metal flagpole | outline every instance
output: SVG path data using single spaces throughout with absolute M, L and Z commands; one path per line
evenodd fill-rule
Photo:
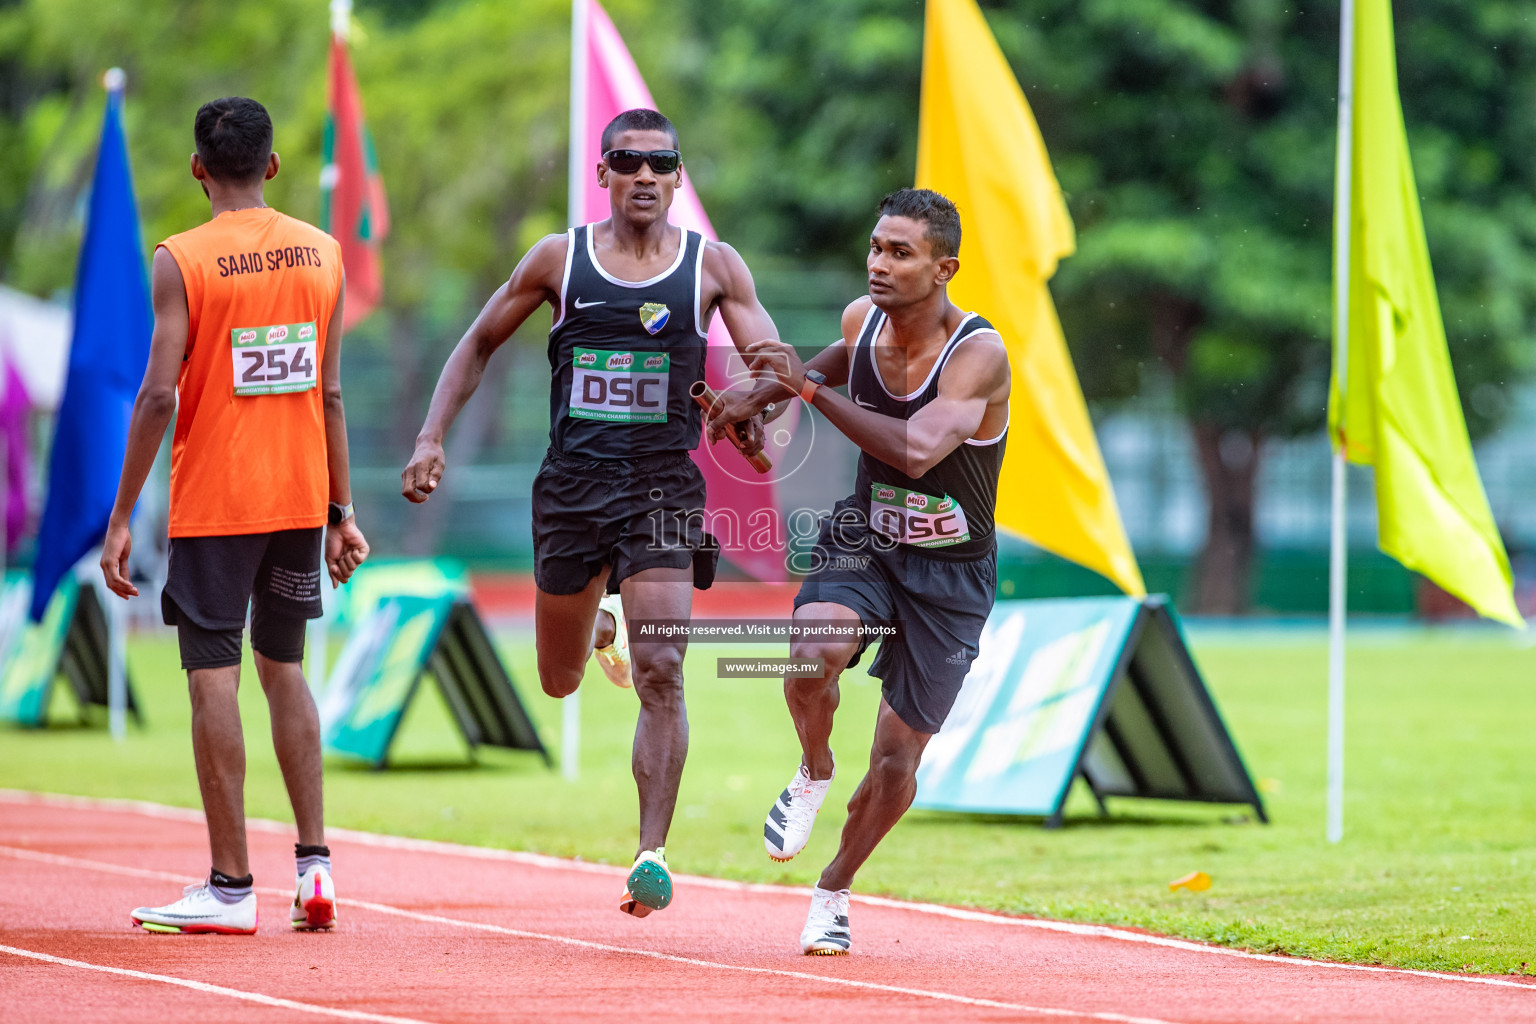
M 587 172 L 586 139 L 586 122 L 588 59 L 588 0 L 572 0 L 571 37 L 571 62 L 568 166 L 568 223 L 572 228 L 582 225 L 584 218 L 583 198 Z M 581 735 L 580 688 L 562 699 L 561 771 L 564 778 L 574 780 L 578 777 Z
M 114 741 L 123 742 L 126 738 L 126 715 L 127 693 L 126 668 L 126 632 L 127 626 L 126 603 L 118 599 L 103 587 L 101 593 L 104 602 L 108 628 L 108 689 L 109 731 Z M 126 73 L 120 68 L 113 67 L 106 72 L 103 79 L 104 86 L 120 105 L 126 89 Z
M 317 695 L 323 693 L 326 688 L 329 663 L 329 628 L 330 618 L 334 613 L 336 602 L 328 590 L 329 579 L 322 566 L 320 582 L 322 613 L 320 618 L 309 620 L 307 626 L 306 679 L 311 692 Z M 330 0 L 331 32 L 345 41 L 349 36 L 352 7 L 352 0 Z
M 1343 837 L 1345 674 L 1345 635 L 1347 600 L 1346 460 L 1342 440 L 1337 437 L 1332 469 L 1332 511 L 1330 557 L 1330 611 L 1326 836 L 1328 843 L 1338 843 Z M 1341 407 L 1347 393 L 1350 310 L 1350 249 L 1352 218 L 1352 198 L 1355 0 L 1342 0 L 1341 23 L 1335 242 L 1336 268 L 1335 378 Z

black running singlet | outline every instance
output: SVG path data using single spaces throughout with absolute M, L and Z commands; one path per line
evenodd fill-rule
M 697 232 L 683 231 L 676 260 L 666 271 L 642 283 L 614 278 L 597 263 L 590 224 L 568 231 L 568 249 L 556 319 L 550 333 L 548 351 L 552 375 L 550 413 L 552 449 L 564 455 L 592 459 L 625 459 L 696 449 L 701 436 L 701 411 L 688 392 L 693 383 L 704 378 L 707 332 L 699 302 L 705 241 Z
M 994 438 L 980 441 L 967 439 L 920 478 L 914 479 L 866 453 L 860 452 L 855 496 L 868 512 L 870 528 L 900 543 L 921 549 L 924 554 L 952 560 L 967 560 L 983 557 L 995 548 L 994 516 L 998 483 L 1007 437 L 1007 426 Z M 938 397 L 940 375 L 955 349 L 972 335 L 996 330 L 976 313 L 968 313 L 939 354 L 926 380 L 915 392 L 904 396 L 892 395 L 879 374 L 874 351 L 875 341 L 887 319 L 884 313 L 873 307 L 862 327 L 851 356 L 848 395 L 857 404 L 887 416 L 907 419 Z

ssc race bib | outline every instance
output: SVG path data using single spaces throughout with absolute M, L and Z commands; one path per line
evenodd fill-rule
M 948 495 L 941 498 L 889 485 L 874 483 L 871 490 L 869 521 L 873 530 L 899 543 L 920 547 L 943 547 L 970 540 L 964 509 Z
M 315 323 L 307 323 L 232 329 L 231 333 L 234 388 L 235 396 L 255 396 L 307 391 L 316 387 L 318 381 L 316 351 L 318 337 Z
M 571 417 L 616 422 L 639 423 L 663 423 L 668 419 L 668 390 L 670 375 L 670 356 L 664 353 L 608 351 L 575 348 L 573 359 L 573 372 L 568 412 Z

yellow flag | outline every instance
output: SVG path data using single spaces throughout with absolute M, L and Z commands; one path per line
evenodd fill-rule
M 1411 569 L 1423 574 L 1488 617 L 1523 627 L 1512 596 L 1511 571 L 1475 463 L 1450 360 L 1429 257 L 1398 92 L 1390 0 L 1356 0 L 1356 16 L 1348 304 L 1349 313 L 1347 386 L 1342 394 L 1335 377 L 1330 406 L 1330 434 L 1351 462 L 1374 465 L 1381 549 Z M 1336 286 L 1335 302 L 1347 299 Z
M 974 0 L 930 0 L 927 5 L 916 182 L 954 201 L 963 220 L 962 269 L 949 288 L 953 302 L 992 321 L 1005 341 L 1012 368 L 1011 428 L 999 488 L 996 523 L 1042 548 L 1097 571 L 1132 596 L 1145 595 L 1145 586 L 1122 524 L 1111 485 L 1047 286 L 1059 259 L 1074 251 L 1073 228 L 1036 124 L 1018 84 Z

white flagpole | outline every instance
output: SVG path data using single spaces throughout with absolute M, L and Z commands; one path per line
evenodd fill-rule
M 336 601 L 328 591 L 329 577 L 322 571 L 319 585 L 321 593 L 322 613 L 321 618 L 309 620 L 306 627 L 306 679 L 311 692 L 316 695 L 324 694 L 327 686 L 329 663 L 329 632 L 330 618 L 335 612 Z M 335 36 L 345 40 L 349 37 L 352 8 L 352 0 L 330 0 L 331 30 Z
M 104 603 L 108 630 L 108 689 L 109 733 L 116 742 L 123 742 L 126 738 L 127 681 L 126 676 L 126 640 L 127 618 L 125 604 L 103 586 L 99 592 Z M 114 67 L 105 72 L 103 83 L 108 92 L 115 95 L 121 100 L 126 88 L 126 74 L 122 69 Z
M 572 0 L 571 37 L 571 62 L 568 167 L 568 223 L 570 227 L 580 226 L 584 221 L 584 189 L 588 172 L 586 150 L 586 123 L 588 60 L 588 0 Z M 563 777 L 569 781 L 578 778 L 581 734 L 580 693 L 578 689 L 562 700 L 561 768 Z
M 329 8 L 331 16 L 331 27 L 333 34 L 345 40 L 349 38 L 352 7 L 352 0 L 330 0 Z
M 1345 696 L 1345 633 L 1347 602 L 1346 458 L 1341 444 L 1332 459 L 1332 510 L 1330 560 L 1330 610 L 1326 836 L 1328 843 L 1340 843 L 1343 833 Z M 1347 393 L 1352 200 L 1354 57 L 1354 0 L 1342 0 L 1341 25 L 1335 242 L 1336 270 L 1335 376 L 1340 402 Z

